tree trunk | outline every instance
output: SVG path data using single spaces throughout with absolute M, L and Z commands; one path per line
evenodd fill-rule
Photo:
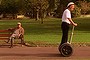
M 14 14 L 12 14 L 12 18 L 15 19 L 16 19 L 16 15 Z
M 41 10 L 41 17 L 40 15 L 41 23 L 42 25 L 43 23 L 44 14 Z
M 37 9 L 36 14 L 36 22 L 39 18 L 39 11 Z

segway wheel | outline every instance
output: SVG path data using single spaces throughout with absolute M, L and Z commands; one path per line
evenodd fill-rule
M 69 43 L 65 43 L 61 45 L 59 49 L 60 52 L 62 56 L 67 57 L 71 56 L 73 52 L 73 50 L 70 44 Z

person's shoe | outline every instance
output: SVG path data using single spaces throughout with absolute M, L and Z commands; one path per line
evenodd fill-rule
M 9 41 L 5 41 L 3 42 L 9 43 Z
M 25 43 L 24 45 L 30 47 L 30 44 L 29 43 Z

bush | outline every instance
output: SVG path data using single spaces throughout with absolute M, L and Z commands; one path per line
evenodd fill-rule
M 81 16 L 81 12 L 80 8 L 75 5 L 75 8 L 73 12 L 72 13 L 72 17 L 80 17 Z

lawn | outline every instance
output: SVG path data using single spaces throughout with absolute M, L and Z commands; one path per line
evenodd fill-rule
M 25 41 L 30 43 L 41 44 L 59 44 L 61 40 L 61 34 L 62 36 L 61 27 L 61 19 L 57 18 L 46 18 L 45 20 L 44 18 L 44 23 L 42 24 L 40 24 L 40 20 L 36 21 L 34 19 L 30 19 L 16 20 L 0 20 L 0 29 L 3 29 L 12 28 L 16 26 L 17 22 L 21 22 L 23 27 L 24 27 L 25 31 Z M 73 39 L 73 43 L 83 42 L 86 43 L 90 42 L 90 18 L 76 18 L 72 19 L 79 25 L 75 28 Z M 69 33 L 70 35 L 70 32 Z

